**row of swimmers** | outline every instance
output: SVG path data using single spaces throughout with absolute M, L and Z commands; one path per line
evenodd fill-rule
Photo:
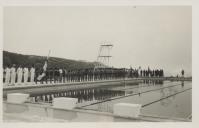
M 18 66 L 18 67 L 17 69 L 15 64 L 13 64 L 12 67 L 6 66 L 3 70 L 3 82 L 8 85 L 13 85 L 17 83 L 17 84 L 21 84 L 22 82 L 26 84 L 27 83 L 29 82 L 34 83 L 35 77 L 35 68 L 33 66 L 29 68 L 28 67 L 24 67 Z

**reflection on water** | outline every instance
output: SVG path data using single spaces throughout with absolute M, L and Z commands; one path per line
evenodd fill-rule
M 136 103 L 144 105 L 148 104 L 146 108 L 150 108 L 148 106 L 152 106 L 153 104 L 157 104 L 156 107 L 161 108 L 160 106 L 171 109 L 173 108 L 170 105 L 179 100 L 175 98 L 179 95 L 175 95 L 184 90 L 191 88 L 191 83 L 189 82 L 174 82 L 162 81 L 158 80 L 158 81 L 147 80 L 142 83 L 139 83 L 139 85 L 127 85 L 113 86 L 109 86 L 98 88 L 83 89 L 62 91 L 43 94 L 32 95 L 31 98 L 31 102 L 39 102 L 52 103 L 52 100 L 56 97 L 67 97 L 78 98 L 78 106 L 83 107 L 81 106 L 87 105 L 83 108 L 88 109 L 90 109 L 98 111 L 109 112 L 113 113 L 113 105 L 116 103 L 122 103 L 120 102 L 129 103 Z M 191 105 L 187 104 L 189 105 L 183 113 L 187 112 L 188 114 Z M 153 112 L 162 111 L 155 108 L 149 112 Z M 161 112 L 163 116 L 166 112 L 166 109 L 165 112 Z M 186 100 L 182 101 L 181 101 L 177 103 L 183 102 L 187 102 Z M 156 101 L 160 102 L 158 103 L 158 105 Z M 144 110 L 148 113 L 146 109 Z
M 160 99 L 162 99 L 164 100 L 160 100 L 161 105 L 166 106 L 167 106 L 175 99 L 175 95 L 172 94 L 176 94 L 178 92 L 176 88 L 163 88 L 165 89 L 161 89 L 160 92 Z M 172 95 L 174 95 L 172 97 L 168 97 L 168 96 Z M 163 99 L 164 98 L 167 97 L 169 98 Z
M 98 111 L 109 112 L 113 112 L 113 105 L 118 102 L 133 103 L 138 103 L 143 105 L 144 107 L 146 103 L 150 105 L 157 102 L 154 101 L 160 101 L 160 103 L 161 105 L 166 107 L 174 101 L 176 96 L 175 94 L 181 91 L 182 87 L 181 88 L 179 83 L 178 86 L 166 87 L 168 86 L 161 86 L 161 88 L 154 91 L 152 91 L 148 93 L 143 93 L 149 90 L 145 90 L 143 91 L 142 89 L 138 88 L 140 91 L 136 92 L 135 95 L 134 95 L 127 97 L 122 98 L 124 99 L 109 100 L 106 102 L 99 103 L 95 105 L 88 106 L 87 108 L 92 109 L 94 109 Z M 147 86 L 150 88 L 151 88 L 151 86 Z M 159 92 L 159 96 L 158 94 Z
M 97 111 L 104 112 L 108 112 L 112 113 L 113 112 L 113 108 L 111 104 L 110 103 L 111 101 L 107 102 L 105 102 L 97 104 Z
M 164 100 L 159 101 L 161 102 L 159 103 L 163 106 L 167 106 L 172 103 L 175 99 L 176 95 L 173 94 L 176 94 L 178 92 L 177 88 L 165 88 L 160 90 L 161 98 L 162 99 Z M 181 86 L 183 90 L 184 85 L 184 81 L 181 81 Z M 168 97 L 169 98 L 164 99 L 162 98 L 166 98 L 164 97 Z M 172 96 L 170 97 L 167 96 Z
M 184 81 L 181 81 L 181 86 L 184 87 Z
M 51 103 L 54 98 L 57 97 L 67 97 L 78 98 L 78 103 L 80 103 L 88 101 L 92 101 L 96 100 L 99 101 L 111 98 L 112 97 L 122 96 L 125 95 L 125 91 L 114 90 L 98 89 L 84 89 L 80 90 L 74 90 L 59 92 L 55 92 L 46 94 L 42 94 L 34 96 L 31 96 L 31 102 L 46 102 Z
M 190 97 L 191 90 L 190 92 L 191 86 L 191 82 L 182 83 L 178 82 L 173 83 L 173 82 L 165 84 L 164 84 L 160 86 L 151 86 L 143 87 L 139 88 L 139 89 L 141 93 L 136 95 L 133 95 L 113 100 L 109 100 L 101 103 L 88 106 L 84 107 L 87 109 L 93 109 L 97 111 L 113 112 L 113 105 L 117 103 L 129 103 L 142 104 L 142 106 L 147 106 L 142 108 L 142 114 L 149 114 L 162 116 L 166 116 L 184 118 L 191 114 L 191 95 Z M 152 90 L 154 91 L 149 91 L 147 90 Z M 147 91 L 147 93 L 142 93 L 145 92 Z M 162 108 L 163 109 L 165 110 L 163 112 Z M 179 110 L 180 111 L 175 111 L 175 110 Z
M 56 97 L 67 97 L 78 98 L 78 103 L 81 103 L 89 101 L 100 101 L 112 98 L 113 97 L 115 97 L 127 95 L 140 92 L 141 85 L 147 86 L 154 85 L 162 85 L 163 83 L 163 81 L 159 80 L 145 80 L 144 82 L 139 84 L 140 85 L 129 86 L 125 85 L 109 87 L 85 89 L 73 90 L 62 91 L 56 92 L 51 92 L 51 93 L 31 95 L 30 101 L 34 103 L 37 102 L 53 103 L 52 102 L 52 100 Z M 131 89 L 132 87 L 133 89 L 133 90 Z
M 164 81 L 162 80 L 143 80 L 143 83 L 147 84 L 158 85 L 156 84 L 163 85 Z
M 142 111 L 143 114 L 155 115 L 160 116 L 173 117 L 182 118 L 186 118 L 190 117 L 191 114 L 192 116 L 192 105 L 191 94 L 191 90 L 187 90 L 182 93 L 178 93 L 180 94 L 173 96 L 175 97 L 169 97 L 169 100 L 165 99 L 164 100 L 164 101 L 157 102 L 152 104 L 148 106 L 143 108 Z M 162 104 L 163 102 L 163 106 Z

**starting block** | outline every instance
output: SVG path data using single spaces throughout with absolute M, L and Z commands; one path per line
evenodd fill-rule
M 67 109 L 71 110 L 71 109 L 75 108 L 78 101 L 78 99 L 76 98 L 62 97 L 57 97 L 59 98 L 54 98 L 53 101 L 53 106 L 54 108 Z
M 7 102 L 10 103 L 16 103 L 20 104 L 25 102 L 25 100 L 26 102 L 29 97 L 29 94 L 19 93 L 9 93 L 11 94 L 7 94 Z
M 140 114 L 141 104 L 137 104 L 123 103 L 118 103 L 114 105 L 113 112 L 115 115 L 120 116 L 130 117 L 137 118 Z

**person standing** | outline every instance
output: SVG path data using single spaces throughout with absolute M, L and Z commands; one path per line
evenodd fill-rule
M 184 76 L 184 70 L 182 68 L 181 74 L 183 78 Z
M 66 81 L 66 72 L 67 72 L 65 68 L 63 68 L 63 83 L 67 82 Z
M 141 77 L 141 66 L 139 66 L 138 71 L 138 77 Z
M 23 72 L 21 66 L 21 64 L 17 69 L 17 83 L 20 84 L 21 84 L 22 80 L 22 76 Z
M 35 73 L 35 69 L 33 65 L 30 70 L 30 82 L 33 83 L 34 83 Z
M 11 70 L 8 65 L 5 70 L 5 83 L 8 84 L 9 84 L 10 80 L 11 72 Z
M 24 73 L 24 83 L 27 84 L 28 79 L 28 75 L 29 71 L 27 67 L 24 67 L 23 71 Z
M 49 70 L 49 81 L 52 85 L 53 75 L 53 69 L 51 67 Z
M 58 68 L 55 68 L 54 72 L 55 70 L 54 80 L 55 78 L 55 83 L 58 83 L 59 79 L 59 73 Z
M 59 72 L 59 82 L 62 83 L 63 71 L 60 67 Z
M 130 70 L 129 77 L 132 78 L 133 76 L 133 70 L 131 66 L 130 65 Z
M 11 85 L 14 85 L 16 80 L 16 70 L 15 65 L 14 63 L 11 69 Z

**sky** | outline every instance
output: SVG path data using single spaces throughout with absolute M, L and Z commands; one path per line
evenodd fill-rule
M 192 75 L 192 17 L 191 6 L 111 6 L 48 6 L 27 6 L 21 7 L 12 6 L 8 7 L 4 7 L 4 40 L 3 49 L 7 51 L 31 55 L 37 55 L 46 56 L 50 48 L 51 51 L 50 56 L 71 59 L 89 61 L 96 61 L 101 43 L 108 43 L 113 45 L 113 48 L 109 51 L 112 57 L 110 60 L 110 65 L 116 67 L 123 67 L 128 68 L 131 66 L 134 68 L 141 66 L 142 69 L 152 68 L 164 69 L 166 75 L 178 75 L 184 68 L 186 77 Z

